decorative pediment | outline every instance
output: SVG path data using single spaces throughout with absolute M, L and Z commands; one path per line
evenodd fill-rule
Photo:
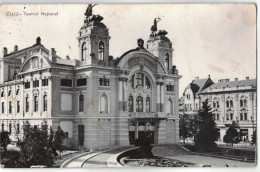
M 230 108 L 229 108 L 225 111 L 228 112 L 233 112 L 234 110 Z
M 46 58 L 48 57 L 45 57 L 38 53 L 39 54 L 35 54 L 30 57 L 26 59 L 22 65 L 20 72 L 24 72 L 34 70 L 38 70 L 42 68 L 50 67 L 51 66 L 50 63 L 49 59 Z
M 239 110 L 242 112 L 247 112 L 249 110 L 244 107 Z

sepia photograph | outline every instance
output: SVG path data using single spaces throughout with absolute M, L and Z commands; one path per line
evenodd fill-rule
M 203 4 L 97 4 L 1 4 L 0 9 L 0 88 L 0 168 L 55 168 L 166 167 L 257 167 L 257 13 L 257 5 L 252 3 Z

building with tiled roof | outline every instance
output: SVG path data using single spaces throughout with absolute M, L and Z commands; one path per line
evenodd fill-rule
M 239 80 L 236 77 L 232 82 L 228 79 L 220 79 L 217 83 L 211 84 L 204 88 L 200 91 L 196 93 L 198 97 L 198 101 L 199 107 L 203 101 L 205 101 L 207 98 L 211 106 L 218 129 L 219 133 L 219 140 L 223 141 L 223 138 L 229 126 L 233 123 L 236 127 L 239 133 L 240 141 L 247 141 L 251 140 L 251 136 L 256 128 L 256 120 L 257 112 L 256 114 L 257 100 L 257 94 L 256 90 L 257 86 L 257 82 L 256 79 L 250 79 L 247 77 L 243 80 Z M 198 109 L 195 109 L 194 112 L 196 114 Z M 184 113 L 188 113 L 190 111 L 184 111 Z M 184 93 L 188 94 L 186 90 Z M 184 104 L 188 101 L 184 102 Z
M 197 111 L 200 107 L 200 100 L 199 93 L 211 85 L 214 84 L 212 80 L 210 79 L 210 75 L 208 78 L 199 79 L 199 77 L 197 77 L 189 84 L 188 85 L 185 89 L 183 95 L 183 100 L 184 112 L 191 115 L 197 112 Z

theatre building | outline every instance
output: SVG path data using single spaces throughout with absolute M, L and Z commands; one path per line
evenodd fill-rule
M 16 141 L 18 137 L 22 137 L 24 125 L 36 126 L 56 130 L 59 125 L 66 134 L 65 144 L 71 147 L 83 146 L 88 149 L 97 149 L 112 146 L 133 144 L 135 139 L 142 136 L 146 129 L 152 131 L 154 144 L 179 143 L 179 110 L 178 103 L 179 81 L 181 77 L 173 63 L 173 50 L 171 41 L 166 36 L 167 32 L 163 30 L 157 30 L 157 25 L 150 35 L 149 39 L 145 45 L 142 39 L 137 39 L 137 47 L 124 53 L 121 57 L 115 58 L 109 55 L 109 44 L 110 38 L 108 29 L 102 22 L 102 15 L 87 15 L 83 25 L 78 32 L 78 53 L 73 57 L 60 58 L 54 49 L 49 50 L 44 47 L 40 38 L 38 37 L 35 44 L 27 48 L 19 50 L 17 45 L 10 54 L 5 47 L 3 56 L 0 60 L 0 101 L 1 131 L 10 131 L 12 140 Z

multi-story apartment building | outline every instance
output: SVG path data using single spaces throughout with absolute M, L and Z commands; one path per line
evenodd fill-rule
M 114 58 L 109 55 L 109 30 L 102 21 L 103 16 L 87 14 L 83 25 L 80 29 L 77 37 L 79 54 L 74 56 L 72 61 L 69 57 L 63 58 L 59 57 L 54 49 L 49 50 L 44 47 L 39 36 L 34 45 L 19 51 L 16 45 L 13 51 L 9 53 L 6 47 L 0 61 L 0 108 L 1 130 L 9 131 L 13 140 L 23 135 L 23 125 L 30 125 L 56 130 L 59 125 L 66 134 L 66 144 L 72 146 L 85 146 L 88 150 L 117 145 L 130 145 L 148 129 L 152 131 L 155 143 L 179 143 L 179 114 L 178 103 L 179 81 L 181 77 L 173 64 L 173 50 L 171 41 L 166 37 L 167 31 L 157 29 L 155 25 L 145 47 L 143 39 L 138 39 L 138 47 L 126 52 L 120 58 Z
M 246 76 L 245 80 L 239 80 L 236 77 L 234 81 L 229 81 L 229 79 L 220 79 L 217 83 L 211 84 L 199 92 L 198 93 L 200 107 L 202 102 L 208 99 L 210 105 L 219 131 L 219 139 L 223 141 L 223 138 L 229 126 L 235 123 L 235 125 L 239 133 L 240 138 L 242 141 L 246 141 L 250 140 L 254 130 L 256 129 L 256 125 L 257 113 L 256 109 L 257 105 L 256 79 L 250 79 Z M 184 104 L 186 104 L 186 99 L 184 98 Z M 189 93 L 184 92 L 184 96 Z M 195 109 L 194 113 L 196 113 L 198 109 Z

